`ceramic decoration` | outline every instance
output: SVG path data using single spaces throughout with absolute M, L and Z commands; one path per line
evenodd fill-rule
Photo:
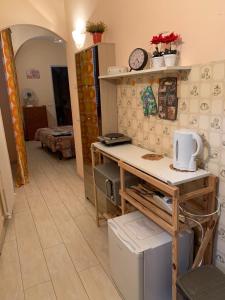
M 143 68 L 147 65 L 148 59 L 148 55 L 147 51 L 141 48 L 137 48 L 133 50 L 129 57 L 129 65 L 132 71 L 133 70 L 140 70 L 145 69 Z
M 177 62 L 177 54 L 164 54 L 163 58 L 164 57 L 165 66 L 167 67 L 171 67 L 176 66 Z
M 165 66 L 164 57 L 162 56 L 158 56 L 160 57 L 152 57 L 152 68 L 159 69 L 157 68 L 161 68 Z
M 157 112 L 157 106 L 154 94 L 153 93 L 151 86 L 148 86 L 142 90 L 141 95 L 141 99 L 143 103 L 143 107 L 144 115 L 145 116 L 155 115 Z
M 128 67 L 120 66 L 109 66 L 107 70 L 108 75 L 112 75 L 117 74 L 124 73 L 128 72 Z

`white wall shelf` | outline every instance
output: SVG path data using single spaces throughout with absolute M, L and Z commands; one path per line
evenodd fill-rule
M 99 76 L 99 79 L 107 79 L 111 80 L 116 79 L 127 77 L 131 77 L 136 76 L 161 74 L 170 73 L 171 73 L 190 72 L 191 68 L 192 67 L 186 66 L 178 66 L 174 67 L 164 67 L 156 69 L 152 68 L 138 71 L 134 71 L 123 73 L 116 74 L 110 75 L 103 75 Z

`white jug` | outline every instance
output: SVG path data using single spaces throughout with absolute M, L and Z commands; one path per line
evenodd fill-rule
M 181 170 L 194 171 L 196 171 L 197 168 L 196 163 L 196 159 L 197 155 L 199 155 L 203 148 L 203 144 L 200 135 L 192 131 L 191 131 L 183 129 L 181 130 L 177 130 L 174 132 L 173 149 L 173 164 L 174 168 Z

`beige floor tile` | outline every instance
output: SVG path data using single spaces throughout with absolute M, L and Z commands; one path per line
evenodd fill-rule
M 86 200 L 82 200 L 84 201 L 82 202 L 84 206 L 90 215 L 93 219 L 94 220 L 96 220 L 96 213 L 95 206 L 89 201 L 85 199 Z
M 92 217 L 88 214 L 84 215 L 82 215 L 76 218 L 75 217 L 75 221 L 80 230 L 85 238 L 87 242 L 94 252 L 98 259 L 101 263 L 108 275 L 109 274 L 110 274 L 109 262 L 108 251 L 108 246 L 107 227 L 105 226 L 97 227 L 95 222 Z
M 32 174 L 30 174 L 29 177 L 29 183 L 24 186 L 25 193 L 27 197 L 28 201 L 30 197 L 35 197 L 36 195 L 36 198 L 40 196 L 41 196 L 40 190 L 38 188 L 36 184 Z
M 122 300 L 113 284 L 108 277 L 104 271 L 100 266 L 96 266 L 98 267 L 93 267 L 87 270 L 85 270 L 79 273 L 79 274 L 87 292 L 90 299 L 93 300 Z
M 41 192 L 39 194 L 38 191 L 39 188 L 37 182 L 35 182 L 35 188 L 36 192 L 29 197 L 27 193 L 27 198 L 35 223 L 40 239 L 43 248 L 47 248 L 58 244 L 62 242 L 61 238 L 57 230 L 44 199 Z M 31 184 L 33 184 L 34 179 L 35 178 L 31 179 Z
M 14 219 L 14 215 L 12 218 L 7 220 L 7 227 L 5 239 L 5 243 L 9 242 L 10 241 L 15 241 L 16 239 L 15 228 Z
M 24 299 L 22 282 L 20 269 L 19 258 L 17 250 L 17 245 L 15 239 L 14 241 L 10 241 L 4 244 L 2 255 L 0 257 L 0 299 L 3 300 L 22 300 Z
M 39 188 L 41 191 L 43 197 L 47 206 L 51 205 L 55 205 L 61 203 L 59 196 L 57 192 L 54 188 L 49 180 L 49 178 L 45 175 L 43 176 L 42 174 L 42 178 L 37 180 L 36 180 L 36 176 L 35 179 Z
M 65 191 L 67 192 L 60 192 L 59 195 L 61 200 L 69 211 L 70 211 L 70 214 L 74 217 L 76 217 L 85 213 L 86 213 L 86 211 L 84 207 L 74 195 L 70 190 Z
M 45 250 L 45 254 L 54 288 L 56 295 L 58 300 L 88 300 L 88 298 L 84 288 L 81 282 L 70 258 L 64 245 L 62 244 Z
M 28 184 L 24 186 L 26 197 L 28 204 L 31 209 L 37 209 L 42 207 L 45 203 L 39 188 L 32 174 L 30 174 L 29 182 Z
M 25 300 L 56 300 L 56 298 L 53 287 L 51 282 L 46 282 L 30 288 L 25 291 Z
M 22 276 L 24 288 L 26 289 L 30 287 L 49 280 L 49 275 L 41 247 L 36 229 L 32 218 L 31 213 L 25 212 L 23 213 L 19 213 L 15 215 L 15 226 L 18 245 L 18 248 L 21 265 Z
M 67 184 L 66 183 L 64 179 L 62 182 L 62 178 L 59 172 L 54 173 L 51 168 L 49 173 L 47 170 L 47 175 L 50 179 L 52 183 L 53 187 L 54 187 L 61 202 L 65 203 L 64 204 L 70 212 L 70 214 L 74 217 L 76 217 L 80 215 L 85 213 L 86 211 L 84 207 L 80 201 L 79 202 L 79 197 L 72 191 L 71 187 Z M 64 178 L 65 180 L 65 175 Z
M 75 171 L 75 160 L 57 160 L 49 153 L 42 150 L 39 143 L 28 142 L 28 154 L 30 177 L 30 183 L 19 190 L 20 195 L 15 208 L 15 214 L 9 225 L 5 247 L 7 251 L 0 258 L 0 300 L 24 300 L 23 287 L 24 284 L 26 300 L 34 299 L 85 300 L 120 299 L 110 280 L 110 275 L 107 276 L 105 272 L 109 273 L 109 264 L 106 226 L 97 227 L 94 220 L 95 210 L 91 204 L 85 200 L 83 182 L 77 175 Z M 79 276 L 82 275 L 82 282 Z
M 62 240 L 58 232 L 51 216 L 46 205 L 43 205 L 43 206 L 37 209 L 31 209 L 31 210 L 34 220 L 39 236 L 42 247 L 45 248 L 51 247 L 58 244 L 62 242 Z
M 62 205 L 51 206 L 50 209 L 52 215 L 57 226 L 61 236 L 64 242 L 77 271 L 80 271 L 96 265 L 99 263 L 96 257 L 86 241 L 77 226 L 72 218 L 67 211 L 65 207 L 61 204 Z
M 20 212 L 27 211 L 29 210 L 27 202 L 26 197 L 24 186 L 23 186 L 19 188 L 18 188 L 15 190 L 16 194 L 15 199 L 16 197 L 15 202 L 13 210 L 14 214 Z

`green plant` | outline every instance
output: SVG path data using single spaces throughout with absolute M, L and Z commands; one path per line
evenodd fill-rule
M 93 33 L 97 32 L 101 33 L 105 32 L 107 27 L 106 27 L 105 23 L 101 21 L 97 22 L 91 22 L 89 21 L 86 25 L 86 32 Z

